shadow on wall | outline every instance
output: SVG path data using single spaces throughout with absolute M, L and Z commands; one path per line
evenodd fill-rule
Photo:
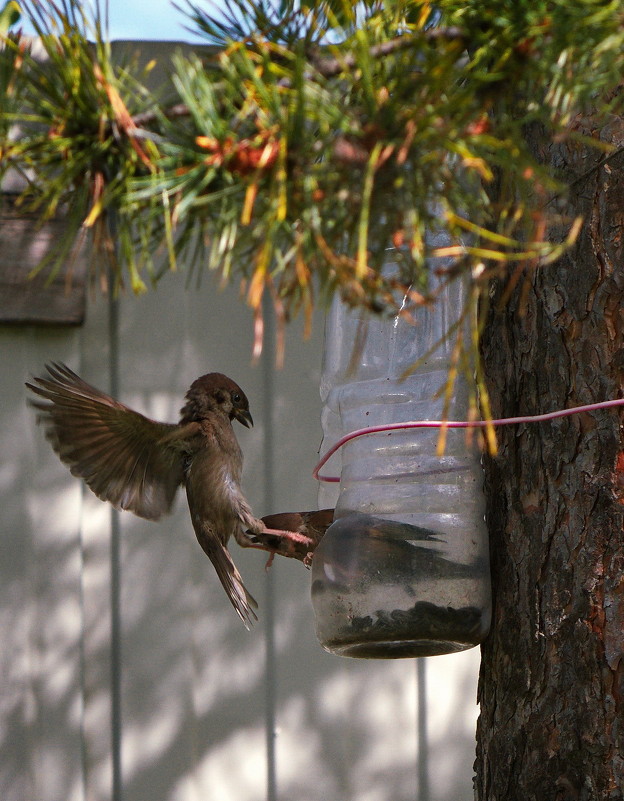
M 42 473 L 35 468 L 37 461 L 26 412 L 11 403 L 10 392 L 16 388 L 12 382 L 11 388 L 3 386 L 2 415 L 9 415 L 19 425 L 1 426 L 0 447 L 3 457 L 1 470 L 0 593 L 2 702 L 0 756 L 0 797 L 6 801 L 61 798 L 70 800 L 82 798 L 81 738 L 82 706 L 80 641 L 82 630 L 78 509 L 80 490 L 77 485 L 46 473 L 47 480 L 42 480 Z
M 259 801 L 266 798 L 266 696 L 275 696 L 278 801 L 412 801 L 416 796 L 416 671 L 414 661 L 374 662 L 341 659 L 325 654 L 316 642 L 309 596 L 310 575 L 300 563 L 277 559 L 271 571 L 276 596 L 275 625 L 276 663 L 273 675 L 265 675 L 266 622 L 264 554 L 232 547 L 238 566 L 260 604 L 260 621 L 249 634 L 240 624 L 194 536 L 182 493 L 172 516 L 153 524 L 122 513 L 121 603 L 122 613 L 122 758 L 125 801 Z M 3 558 L 0 562 L 0 613 L 3 618 L 2 676 L 7 678 L 0 735 L 0 797 L 5 801 L 74 801 L 110 799 L 110 583 L 108 507 L 83 491 L 50 450 L 25 403 L 23 384 L 32 367 L 60 354 L 79 369 L 79 350 L 99 355 L 87 363 L 87 378 L 105 387 L 105 363 L 97 346 L 98 330 L 94 322 L 62 349 L 58 337 L 31 349 L 26 341 L 22 360 L 4 360 L 0 415 L 19 424 L 0 427 Z M 125 339 L 133 345 L 122 356 L 122 386 L 131 388 L 124 400 L 158 418 L 175 419 L 188 383 L 204 371 L 237 364 L 237 378 L 250 396 L 256 428 L 240 435 L 246 456 L 245 487 L 253 506 L 262 513 L 313 507 L 316 489 L 309 477 L 320 441 L 318 387 L 320 332 L 313 346 L 303 346 L 293 332 L 284 372 L 276 380 L 275 402 L 283 435 L 278 443 L 276 509 L 263 509 L 263 395 L 258 371 L 249 367 L 248 341 L 237 335 L 221 346 L 206 330 L 206 298 L 194 295 L 178 305 L 159 292 L 136 303 L 121 323 Z M 473 760 L 475 657 L 460 655 L 434 659 L 429 703 L 432 798 L 438 801 L 472 799 L 471 766 Z M 243 311 L 233 298 L 219 297 L 220 312 L 240 334 Z M 153 332 L 178 348 L 164 359 L 152 340 Z M 14 357 L 17 340 L 12 333 L 3 342 Z M 169 306 L 180 314 L 179 320 L 167 312 Z
M 265 761 L 263 639 L 262 623 L 247 634 L 222 598 L 222 591 L 194 540 L 185 509 L 150 531 L 129 515 L 124 515 L 124 659 L 123 760 L 126 798 L 136 800 L 208 797 L 215 801 L 254 801 L 265 798 Z M 278 565 L 279 579 L 287 587 L 278 604 L 279 701 L 278 765 L 284 798 L 315 799 L 372 799 L 401 801 L 415 798 L 415 743 L 413 662 L 361 663 L 343 661 L 323 654 L 314 641 L 308 594 L 308 574 L 298 562 Z M 29 652 L 11 664 L 20 704 L 6 714 L 2 751 L 3 800 L 46 797 L 81 798 L 80 740 L 82 728 L 80 629 L 81 612 L 77 595 L 77 538 L 63 542 L 65 526 L 73 516 L 77 493 L 61 476 L 38 490 L 39 503 L 53 522 L 46 533 L 47 543 L 37 545 L 36 563 L 15 572 L 16 565 L 3 562 L 2 609 L 14 608 L 15 592 L 29 584 L 37 601 L 24 604 L 23 617 L 12 621 L 17 634 L 29 629 Z M 109 698 L 109 643 L 106 622 L 94 620 L 83 634 L 89 645 L 89 713 L 106 726 Z M 446 765 L 467 747 L 465 734 L 454 722 L 442 745 Z M 108 753 L 92 754 L 91 781 L 105 790 L 109 766 Z M 458 776 L 445 797 L 459 799 L 467 777 Z M 37 741 L 36 764 L 27 765 L 24 758 L 32 741 Z M 38 795 L 35 780 L 45 775 L 47 787 L 44 796 Z M 96 511 L 105 538 L 107 514 Z M 256 570 L 262 570 L 264 556 L 254 553 Z M 432 740 L 433 764 L 438 771 L 437 748 Z M 104 565 L 98 580 L 105 584 L 108 578 Z M 24 530 L 13 517 L 14 530 Z M 20 548 L 33 549 L 32 539 Z

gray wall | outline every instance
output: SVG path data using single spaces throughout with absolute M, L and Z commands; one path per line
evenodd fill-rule
M 52 452 L 27 405 L 24 382 L 50 360 L 63 360 L 93 384 L 107 390 L 112 367 L 118 371 L 120 398 L 149 416 L 174 421 L 189 383 L 205 371 L 223 371 L 240 383 L 249 397 L 256 427 L 236 430 L 245 455 L 244 487 L 257 515 L 316 507 L 317 488 L 310 475 L 321 439 L 319 389 L 323 320 L 317 316 L 312 339 L 304 343 L 297 323 L 288 332 L 285 369 L 276 372 L 270 353 L 251 366 L 252 318 L 233 289 L 221 293 L 208 275 L 200 289 L 185 290 L 183 275 L 166 276 L 155 293 L 120 299 L 117 322 L 111 326 L 107 299 L 91 299 L 86 323 L 82 328 L 0 326 L 0 572 L 1 669 L 0 706 L 0 797 L 5 801 L 179 801 L 413 801 L 461 801 L 471 798 L 478 650 L 426 660 L 362 661 L 341 659 L 324 653 L 315 640 L 309 593 L 310 574 L 300 563 L 279 559 L 265 572 L 266 553 L 231 548 L 247 584 L 260 603 L 260 621 L 250 633 L 241 626 L 195 539 L 182 495 L 172 516 L 153 524 L 123 512 L 112 524 L 110 510 L 73 479 Z M 120 561 L 111 573 L 111 544 L 119 534 Z M 111 595 L 120 617 L 111 614 Z

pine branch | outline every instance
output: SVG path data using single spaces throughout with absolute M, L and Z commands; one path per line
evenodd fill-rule
M 428 41 L 444 40 L 464 42 L 464 35 L 459 27 L 448 27 L 446 28 L 436 28 L 414 35 L 403 35 L 370 48 L 370 54 L 372 58 L 380 58 L 410 47 L 422 41 L 423 37 Z M 352 53 L 348 53 L 342 58 L 320 58 L 312 53 L 309 57 L 311 64 L 317 72 L 325 78 L 332 78 L 348 70 L 354 69 L 357 65 L 357 56 Z
M 144 111 L 137 114 L 132 117 L 132 121 L 137 128 L 142 128 L 157 121 L 160 114 L 168 119 L 174 119 L 188 116 L 190 112 L 186 104 L 180 103 L 166 109 L 163 109 L 158 112 L 151 110 Z
M 382 58 L 413 46 L 422 40 L 423 36 L 428 41 L 444 40 L 449 41 L 463 41 L 465 37 L 459 27 L 434 28 L 417 36 L 409 35 L 404 35 L 372 47 L 369 55 L 374 59 Z M 315 73 L 325 78 L 335 77 L 346 71 L 354 69 L 357 65 L 357 58 L 355 54 L 349 52 L 341 59 L 320 57 L 314 53 L 308 53 L 308 60 L 314 71 L 305 71 L 305 78 L 314 81 Z M 159 112 L 168 119 L 173 119 L 189 116 L 190 112 L 187 104 L 181 103 Z M 139 128 L 144 127 L 157 121 L 159 114 L 155 111 L 146 111 L 133 116 L 133 122 Z

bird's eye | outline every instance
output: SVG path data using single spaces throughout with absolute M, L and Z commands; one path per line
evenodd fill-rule
M 232 395 L 232 400 L 235 404 L 240 402 L 241 401 L 241 397 L 239 393 L 235 392 Z

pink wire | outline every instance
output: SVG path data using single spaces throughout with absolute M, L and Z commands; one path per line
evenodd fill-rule
M 320 475 L 319 471 L 338 450 L 351 440 L 364 435 L 397 430 L 417 428 L 430 428 L 443 427 L 454 428 L 485 427 L 489 425 L 509 425 L 513 424 L 541 422 L 588 411 L 624 405 L 624 398 L 579 406 L 538 415 L 505 418 L 488 421 L 481 420 L 469 421 L 413 421 L 375 426 L 360 429 L 353 431 L 339 439 L 322 457 L 313 471 L 313 477 L 319 481 L 336 483 L 340 481 L 340 477 Z

